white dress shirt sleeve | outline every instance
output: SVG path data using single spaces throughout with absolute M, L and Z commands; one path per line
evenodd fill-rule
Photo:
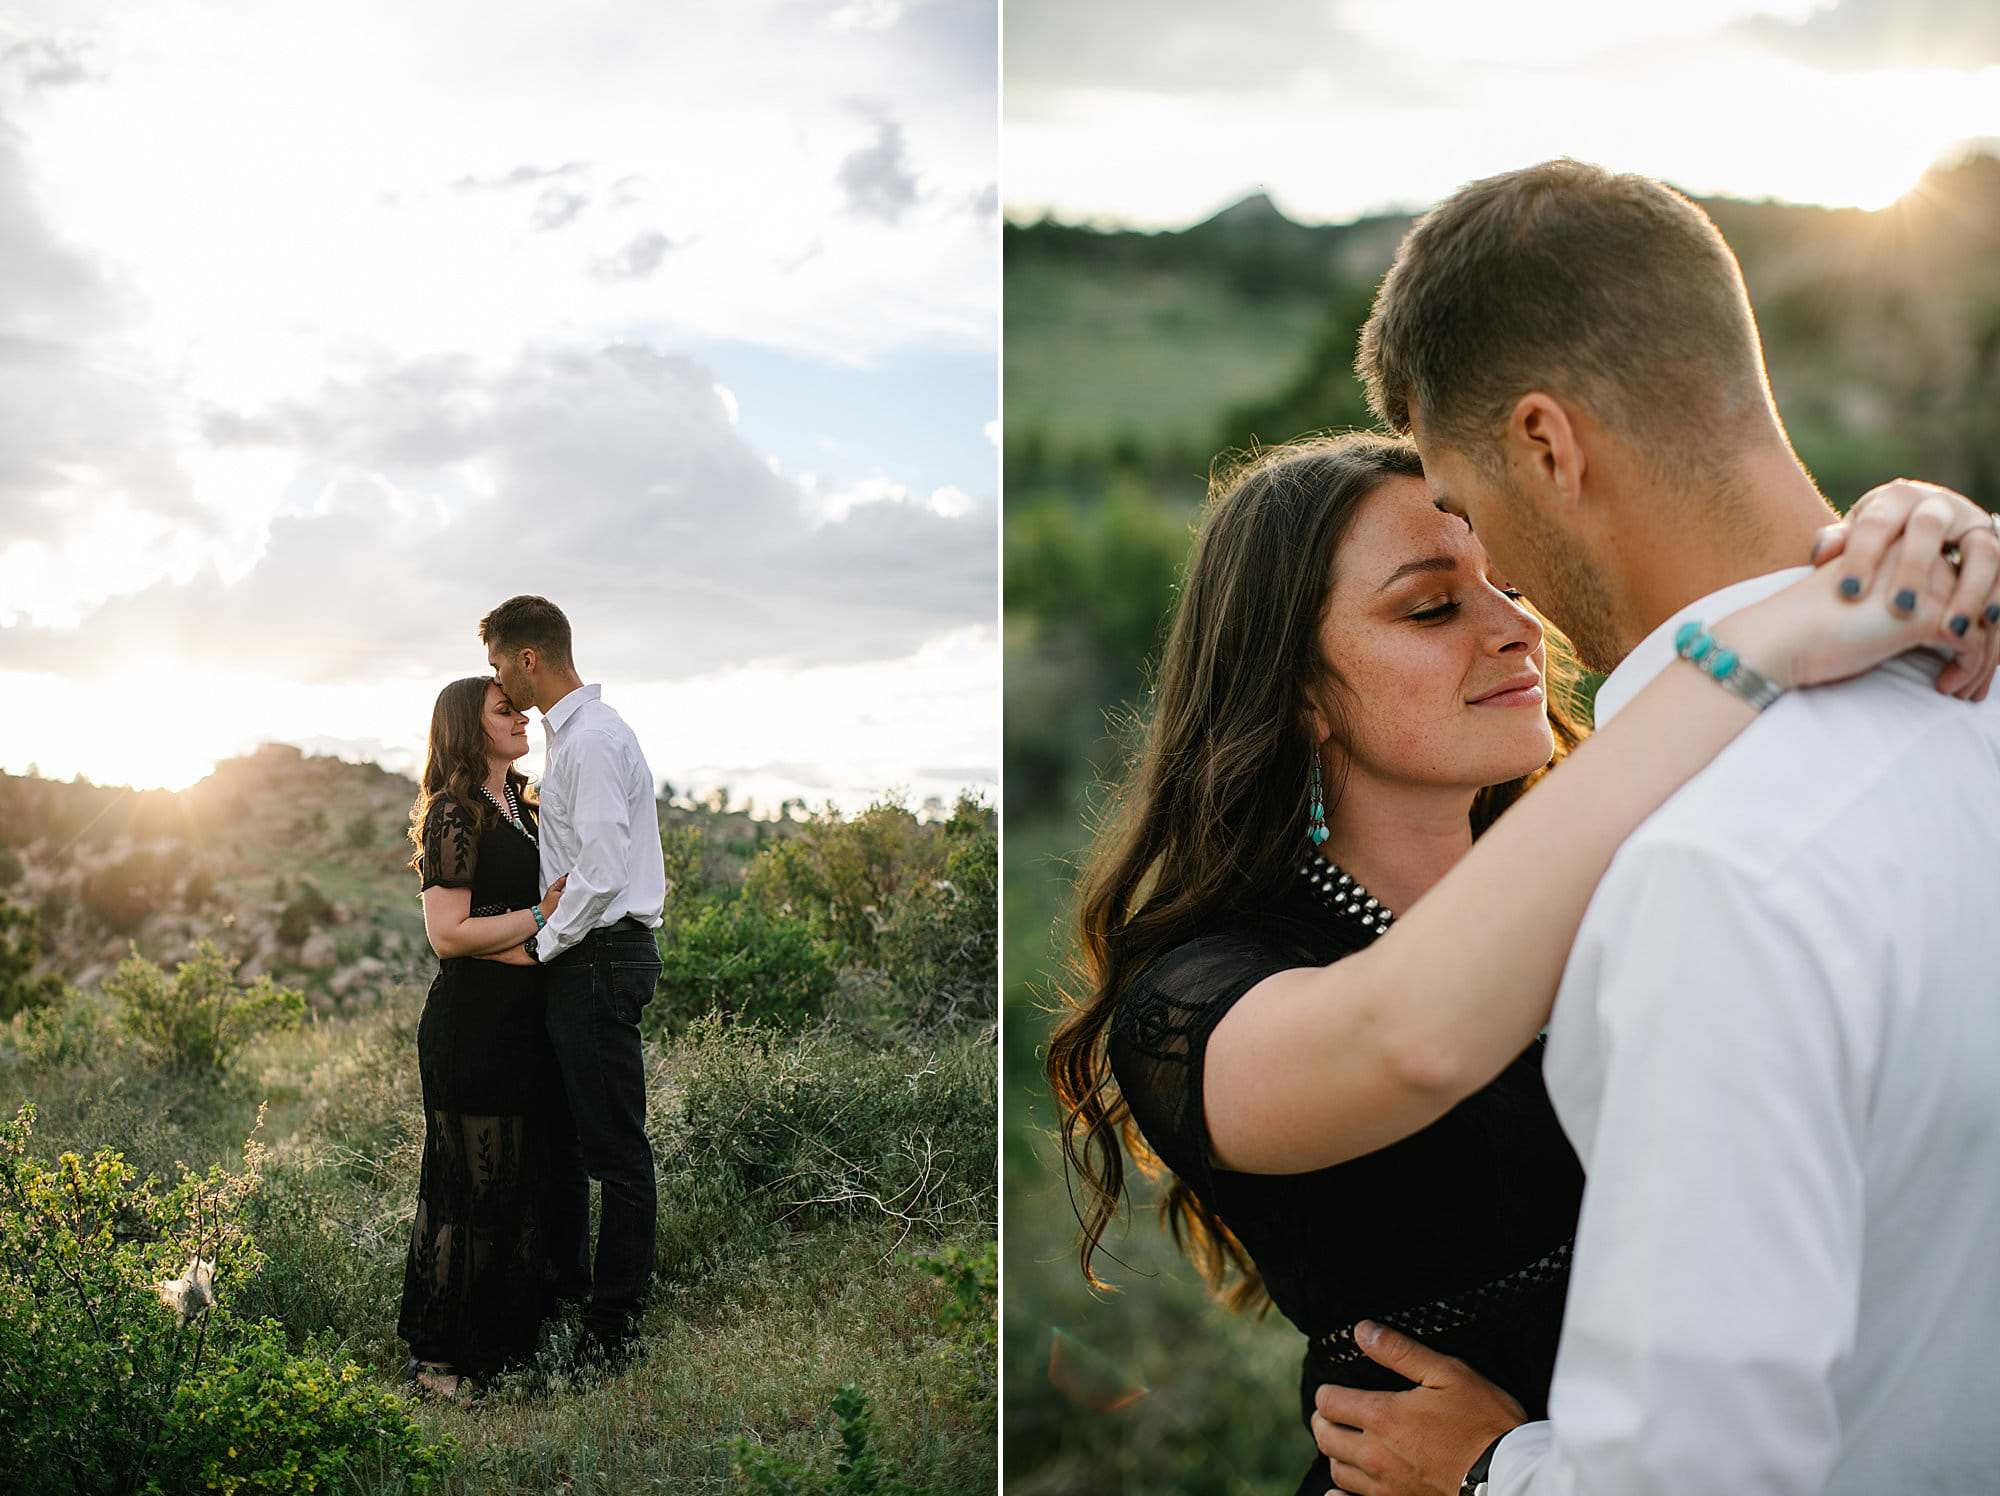
M 1858 1313 L 1862 1220 L 1861 1137 L 1876 1038 L 1841 999 L 1868 978 L 1848 968 L 1835 916 L 1744 872 L 1707 849 L 1650 843 L 1626 849 L 1608 872 L 1573 956 L 1550 1040 L 1551 1087 L 1588 1174 L 1547 1423 L 1508 1436 L 1491 1467 L 1491 1496 L 1656 1496 L 1716 1491 L 1802 1496 L 1821 1491 L 1842 1449 L 1832 1379 L 1853 1348 Z
M 615 898 L 625 891 L 630 875 L 631 824 L 627 789 L 628 767 L 621 744 L 608 733 L 584 730 L 563 741 L 564 779 L 569 786 L 570 822 L 579 848 L 577 865 L 567 871 L 568 881 L 555 910 L 537 937 L 537 954 L 548 962 L 594 929 Z

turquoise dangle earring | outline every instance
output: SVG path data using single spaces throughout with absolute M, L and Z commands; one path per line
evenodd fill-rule
M 1311 817 L 1307 834 L 1308 843 L 1316 848 L 1327 840 L 1329 834 L 1324 815 L 1324 797 L 1319 760 L 1315 752 L 1312 765 L 1311 784 Z

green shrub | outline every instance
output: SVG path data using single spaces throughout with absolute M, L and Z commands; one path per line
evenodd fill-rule
M 704 901 L 692 915 L 685 915 L 661 932 L 662 969 L 657 999 L 647 1010 L 647 1026 L 654 1031 L 679 1029 L 688 1020 L 710 1011 L 794 1028 L 817 1022 L 835 985 L 833 969 L 808 923 L 741 898 Z
M 119 1005 L 122 1024 L 160 1061 L 172 1069 L 217 1075 L 227 1068 L 245 1042 L 264 1031 L 297 1026 L 306 1007 L 301 992 L 278 986 L 265 974 L 247 987 L 233 981 L 237 958 L 226 956 L 213 942 L 202 940 L 191 961 L 179 963 L 171 980 L 159 966 L 139 955 L 135 946 L 103 988 Z
M 959 1244 L 946 1245 L 935 1252 L 913 1256 L 910 1262 L 946 1286 L 952 1296 L 940 1316 L 940 1327 L 965 1347 L 990 1351 L 996 1343 L 998 1286 L 997 1239 L 991 1239 L 970 1250 Z
M 31 1009 L 45 1008 L 58 1002 L 65 989 L 60 978 L 50 973 L 36 974 L 34 970 L 42 955 L 40 916 L 34 908 L 0 903 L 0 1020 Z
M 947 851 L 938 876 L 916 884 L 894 904 L 880 936 L 878 951 L 881 973 L 893 992 L 894 1009 L 902 1019 L 923 1028 L 993 1023 L 997 1017 L 998 841 L 991 813 L 970 800 L 963 800 L 943 832 Z
M 704 871 L 705 835 L 700 825 L 662 827 L 662 847 L 667 891 L 664 912 L 668 924 L 676 923 L 681 916 L 698 911 L 707 885 Z
M 186 1172 L 171 1189 L 138 1177 L 117 1152 L 101 1148 L 87 1161 L 67 1152 L 51 1168 L 28 1153 L 34 1109 L 25 1106 L 13 1122 L 0 1124 L 0 1488 L 46 1491 L 311 1491 L 331 1486 L 347 1469 L 388 1467 L 419 1489 L 444 1475 L 451 1445 L 429 1443 L 399 1397 L 368 1387 L 355 1364 L 290 1353 L 276 1321 L 244 1321 L 232 1309 L 235 1293 L 262 1266 L 263 1256 L 241 1222 L 245 1203 L 259 1188 L 262 1149 L 252 1134 L 241 1171 Z
M 808 819 L 800 833 L 764 850 L 749 868 L 743 896 L 779 913 L 805 920 L 845 960 L 873 961 L 882 924 L 895 897 L 908 885 L 927 878 L 938 860 L 915 816 L 900 804 L 881 801 L 849 820 L 830 807 Z
M 672 1150 L 674 1172 L 692 1181 L 710 1180 L 758 1204 L 766 1218 L 799 1224 L 839 1216 L 887 1218 L 906 1234 L 932 1240 L 953 1229 L 991 1221 L 995 1197 L 995 1070 L 993 1046 L 969 1041 L 949 1050 L 883 1050 L 836 1036 L 791 1036 L 760 1025 L 731 1025 L 712 1015 L 693 1024 L 681 1046 L 689 1064 L 682 1094 L 682 1146 Z
M 266 1169 L 262 1185 L 246 1204 L 244 1221 L 268 1260 L 254 1279 L 241 1286 L 236 1306 L 245 1319 L 276 1318 L 294 1350 L 333 1348 L 369 1360 L 401 1356 L 395 1333 L 408 1226 L 400 1211 L 414 1191 L 414 1180 L 403 1190 L 387 1179 L 368 1181 L 381 1188 L 358 1187 L 353 1177 L 330 1167 L 312 1167 L 287 1154 Z
M 950 1295 L 938 1315 L 938 1326 L 951 1340 L 942 1357 L 953 1380 L 961 1386 L 966 1399 L 981 1403 L 997 1398 L 998 1290 L 997 1238 L 991 1236 L 973 1248 L 956 1242 L 906 1260 L 941 1283 Z
M 915 1487 L 889 1471 L 871 1445 L 871 1416 L 866 1397 L 857 1386 L 849 1382 L 838 1389 L 830 1405 L 838 1426 L 841 1448 L 830 1472 L 739 1438 L 735 1444 L 737 1469 L 753 1489 L 769 1496 L 915 1496 Z
M 149 915 L 168 904 L 177 878 L 174 862 L 162 853 L 139 851 L 84 878 L 81 892 L 83 903 L 103 925 L 125 934 L 137 930 Z
M 201 912 L 215 899 L 216 885 L 214 875 L 206 866 L 197 868 L 189 874 L 182 887 L 181 896 L 183 907 L 191 912 Z
M 108 1015 L 101 999 L 67 988 L 56 1002 L 15 1012 L 10 1021 L 10 1035 L 19 1054 L 36 1068 L 53 1069 L 78 1064 L 102 1052 L 107 1035 Z
M 20 881 L 25 873 L 24 865 L 18 855 L 10 848 L 0 846 L 0 891 L 9 888 Z
M 310 879 L 301 879 L 296 892 L 285 905 L 277 926 L 278 939 L 288 945 L 299 945 L 319 927 L 330 921 L 334 911 L 333 906 Z
M 351 848 L 367 848 L 375 841 L 375 819 L 365 812 L 359 812 L 348 822 L 345 838 L 346 845 Z

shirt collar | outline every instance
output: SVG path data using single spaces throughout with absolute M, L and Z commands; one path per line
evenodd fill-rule
M 1688 604 L 1646 636 L 1605 679 L 1597 693 L 1593 720 L 1598 728 L 1604 726 L 1676 658 L 1673 639 L 1681 624 L 1693 618 L 1708 626 L 1735 612 L 1759 602 L 1811 572 L 1812 567 L 1795 567 L 1739 581 Z
M 596 683 L 575 687 L 543 714 L 543 725 L 553 737 L 585 702 L 599 699 L 602 687 Z

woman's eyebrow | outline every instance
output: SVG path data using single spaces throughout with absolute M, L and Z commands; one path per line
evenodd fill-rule
M 1426 572 L 1457 572 L 1459 565 L 1458 558 L 1449 556 L 1435 556 L 1406 563 L 1390 575 L 1378 589 L 1378 593 L 1409 575 Z

